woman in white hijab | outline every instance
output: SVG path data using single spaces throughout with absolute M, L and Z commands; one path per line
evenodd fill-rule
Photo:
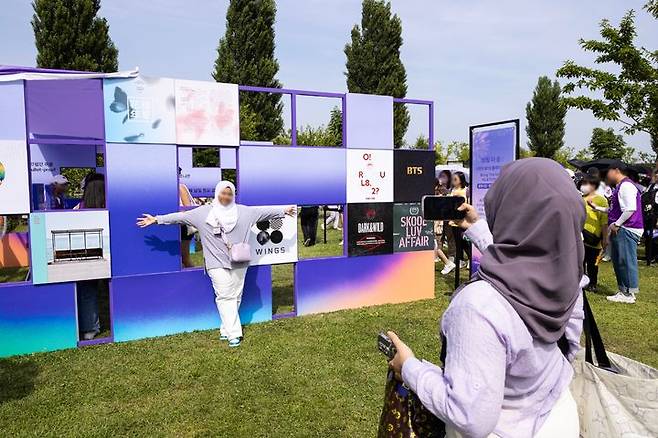
M 211 204 L 202 206 L 186 211 L 154 216 L 145 213 L 142 217 L 137 219 L 137 226 L 145 227 L 155 224 L 186 224 L 197 228 L 202 242 L 205 267 L 214 288 L 217 308 L 221 319 L 220 338 L 228 340 L 230 347 L 239 347 L 242 337 L 242 329 L 238 312 L 242 296 L 246 273 L 249 263 L 249 248 L 247 243 L 251 227 L 256 223 L 282 217 L 286 214 L 293 216 L 297 213 L 295 207 L 250 207 L 235 203 L 235 186 L 230 181 L 222 181 L 215 187 L 215 195 Z

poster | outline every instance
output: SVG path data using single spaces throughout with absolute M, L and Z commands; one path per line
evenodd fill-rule
M 5 140 L 0 140 L 0 215 L 18 214 L 30 212 L 30 195 L 28 171 L 27 147 L 25 141 Z
M 203 145 L 216 145 L 239 146 L 240 135 L 239 128 L 239 112 L 238 85 L 232 84 L 183 80 L 175 80 L 176 117 L 176 136 L 178 144 Z
M 435 182 L 434 169 L 435 155 L 434 151 L 404 150 L 394 150 L 394 198 L 395 202 L 421 202 L 422 196 L 434 194 L 434 180 Z
M 91 145 L 52 145 L 30 144 L 30 167 L 32 184 L 42 184 L 47 185 L 51 183 L 54 176 L 60 174 L 63 168 L 75 168 L 96 169 L 102 173 L 102 170 L 96 167 L 97 163 L 96 157 L 102 147 Z
M 377 150 L 360 150 L 352 149 L 347 151 L 347 203 L 380 202 L 393 202 L 393 151 Z
M 40 213 L 33 213 L 30 217 L 30 240 L 33 284 L 39 284 L 107 278 L 111 277 L 111 257 L 110 246 L 109 217 L 107 211 L 72 211 L 67 211 Z
M 288 263 L 292 263 L 298 261 L 297 244 L 297 215 L 292 216 L 286 215 L 282 218 L 278 218 L 260 222 L 252 226 L 248 238 L 248 242 L 252 250 L 250 265 L 262 265 Z M 272 206 L 272 208 L 279 208 L 284 209 L 290 206 Z
M 135 78 L 117 79 L 105 79 L 103 83 L 106 142 L 176 144 L 176 132 L 174 80 L 163 78 L 152 78 L 140 76 Z
M 421 203 L 395 203 L 393 213 L 393 244 L 394 252 L 400 252 L 430 250 L 434 250 L 434 241 L 433 222 L 424 220 L 422 216 Z
M 348 213 L 347 217 L 348 229 L 348 256 L 355 256 L 381 254 L 389 254 L 393 252 L 393 203 L 360 203 L 358 204 L 348 204 Z
M 513 121 L 479 127 L 471 127 L 471 203 L 476 209 L 481 219 L 486 219 L 486 213 L 484 207 L 484 197 L 499 175 L 502 167 L 506 164 L 513 161 L 517 158 L 518 142 L 517 137 L 518 121 Z M 471 272 L 476 272 L 479 266 L 481 254 L 473 245 L 472 254 Z

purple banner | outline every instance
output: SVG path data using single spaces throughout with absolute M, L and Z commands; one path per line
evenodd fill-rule
M 484 207 L 484 198 L 487 192 L 499 175 L 502 166 L 517 159 L 518 141 L 518 122 L 513 121 L 479 127 L 471 127 L 471 202 L 477 210 L 481 218 L 486 219 L 486 213 Z M 472 254 L 471 272 L 476 272 L 479 266 L 481 254 L 474 246 Z

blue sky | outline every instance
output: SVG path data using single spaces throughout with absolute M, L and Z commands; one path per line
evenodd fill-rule
M 645 0 L 524 0 L 392 0 L 392 8 L 402 19 L 404 40 L 402 58 L 407 70 L 409 97 L 434 100 L 436 136 L 443 141 L 468 140 L 468 125 L 519 117 L 525 126 L 525 106 L 539 75 L 551 75 L 568 58 L 587 65 L 593 58 L 579 49 L 578 38 L 597 38 L 599 21 L 606 17 L 617 23 L 627 9 L 636 9 L 639 43 L 655 50 L 658 45 L 658 25 L 641 8 Z M 103 0 L 101 14 L 108 19 L 112 38 L 119 49 L 121 70 L 138 66 L 143 74 L 189 79 L 210 80 L 218 39 L 224 33 L 227 1 L 209 0 Z M 360 0 L 279 0 L 276 28 L 276 52 L 280 65 L 279 80 L 288 88 L 346 92 L 343 49 L 353 25 L 360 21 Z M 35 51 L 30 20 L 32 12 L 30 0 L 4 0 L 0 22 L 0 64 L 35 65 Z M 578 148 L 588 145 L 592 127 L 616 126 L 595 120 L 589 113 L 571 110 L 567 118 L 566 145 Z M 310 99 L 300 103 L 300 120 L 301 124 L 326 122 L 328 110 L 335 102 L 312 103 Z M 627 139 L 628 143 L 643 151 L 650 151 L 648 135 L 640 134 Z M 425 127 L 414 118 L 408 137 L 414 137 Z

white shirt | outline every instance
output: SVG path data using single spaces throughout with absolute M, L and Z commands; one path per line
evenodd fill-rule
M 616 226 L 622 227 L 625 222 L 633 215 L 637 208 L 637 201 L 638 189 L 634 184 L 628 181 L 625 181 L 620 185 L 618 193 L 618 200 L 622 214 L 615 223 Z M 643 229 L 637 228 L 624 227 L 629 231 L 641 237 L 643 234 Z

